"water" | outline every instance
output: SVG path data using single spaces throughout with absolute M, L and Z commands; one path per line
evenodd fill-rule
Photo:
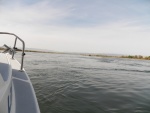
M 56 54 L 34 53 L 27 53 L 24 66 L 33 84 L 38 100 L 41 111 L 41 113 L 150 113 L 150 61 L 142 60 L 125 59 L 113 58 L 103 58 L 84 56 L 78 55 Z

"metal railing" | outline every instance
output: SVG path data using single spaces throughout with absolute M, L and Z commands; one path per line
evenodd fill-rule
M 12 33 L 4 32 L 0 32 L 0 34 L 5 34 L 12 35 L 16 37 L 15 40 L 13 50 L 18 49 L 16 47 L 17 39 L 21 41 L 22 43 L 22 52 L 21 65 L 20 70 L 23 71 L 23 64 L 25 52 L 24 53 L 25 49 L 25 44 L 23 40 L 16 35 Z M 12 54 L 12 58 L 14 58 L 14 53 L 15 55 L 14 51 Z

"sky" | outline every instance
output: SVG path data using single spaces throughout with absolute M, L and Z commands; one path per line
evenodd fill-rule
M 9 32 L 14 33 L 20 37 L 24 40 L 26 44 L 26 48 L 33 48 L 44 49 L 63 52 L 74 52 L 97 53 L 125 54 L 138 55 L 150 55 L 150 0 L 6 0 L 0 0 L 0 32 Z

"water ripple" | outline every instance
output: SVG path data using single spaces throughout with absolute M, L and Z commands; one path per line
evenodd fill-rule
M 111 58 L 101 58 L 82 56 L 78 55 L 56 54 L 44 54 L 44 58 L 42 53 L 27 53 L 25 64 L 25 68 L 30 77 L 34 87 L 40 105 L 41 113 L 102 113 L 149 113 L 150 109 L 150 71 L 149 69 L 150 65 L 150 61 Z

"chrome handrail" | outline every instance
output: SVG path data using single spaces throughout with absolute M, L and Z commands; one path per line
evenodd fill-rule
M 4 32 L 0 32 L 0 34 L 5 34 L 12 35 L 16 37 L 15 40 L 13 49 L 16 49 L 17 38 L 18 39 L 22 42 L 23 47 L 22 45 L 22 52 L 21 65 L 20 70 L 23 71 L 23 64 L 25 52 L 24 53 L 25 49 L 25 44 L 23 40 L 16 35 L 12 33 Z M 14 58 L 14 53 L 13 51 L 12 58 Z

